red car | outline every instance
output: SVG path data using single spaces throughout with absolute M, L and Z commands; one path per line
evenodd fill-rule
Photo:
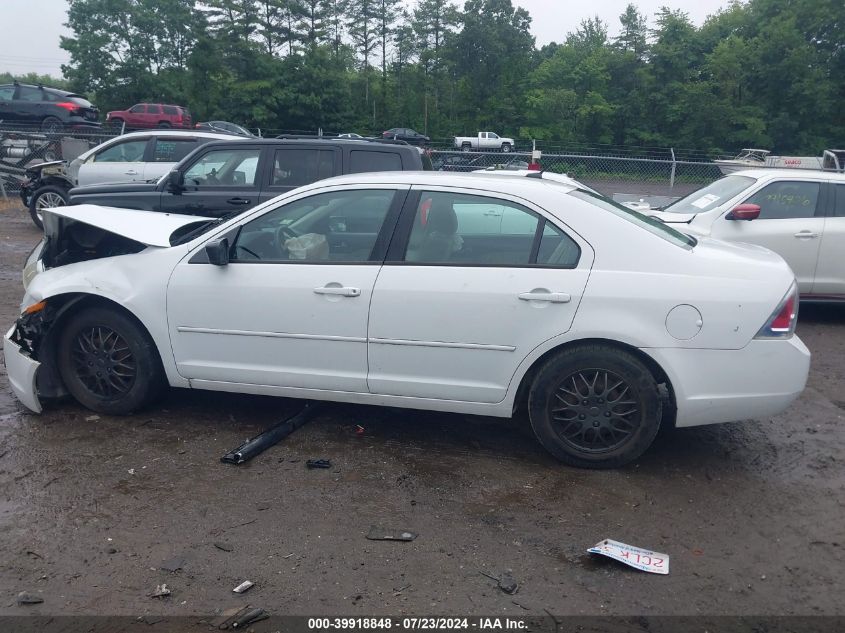
M 127 110 L 107 112 L 106 121 L 117 126 L 125 125 L 126 129 L 153 128 L 192 128 L 192 118 L 189 110 L 183 106 L 160 104 L 142 103 L 133 106 Z

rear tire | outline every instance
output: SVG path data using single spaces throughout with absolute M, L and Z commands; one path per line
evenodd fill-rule
M 461 146 L 461 150 L 464 152 L 468 152 L 471 151 L 471 144 L 467 143 L 463 143 Z
M 48 134 L 52 134 L 61 132 L 63 127 L 63 123 L 58 117 L 49 116 L 44 118 L 41 124 L 41 131 Z
M 504 153 L 510 153 L 512 148 L 510 144 L 508 143 L 503 143 L 501 147 L 501 151 Z
M 31 197 L 29 203 L 29 209 L 32 220 L 38 228 L 43 230 L 43 209 L 64 206 L 68 204 L 68 192 L 64 189 L 55 185 L 47 185 L 36 190 Z
M 172 127 L 170 123 L 165 121 L 163 121 L 158 123 L 158 128 L 163 129 L 171 128 Z
M 627 464 L 640 456 L 652 443 L 661 425 L 663 410 L 655 378 L 644 364 L 629 352 L 610 346 L 595 344 L 569 348 L 553 357 L 538 371 L 529 393 L 529 412 L 531 425 L 542 446 L 558 459 L 570 465 L 586 468 L 614 468 Z
M 107 307 L 91 307 L 72 316 L 62 329 L 57 356 L 59 372 L 68 391 L 85 407 L 104 414 L 121 415 L 129 414 L 149 404 L 161 395 L 166 385 L 163 368 L 154 342 L 142 326 L 129 316 Z

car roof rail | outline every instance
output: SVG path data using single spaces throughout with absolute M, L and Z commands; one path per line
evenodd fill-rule
M 289 140 L 312 140 L 335 141 L 339 140 L 346 142 L 362 142 L 400 145 L 411 146 L 406 141 L 395 139 L 367 138 L 342 138 L 338 135 L 317 135 L 295 134 L 282 134 L 272 137 L 276 139 Z

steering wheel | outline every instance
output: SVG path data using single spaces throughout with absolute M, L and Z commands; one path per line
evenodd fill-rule
M 284 242 L 288 239 L 299 237 L 299 233 L 287 225 L 280 225 L 276 230 L 275 238 L 275 242 L 280 249 L 284 246 Z

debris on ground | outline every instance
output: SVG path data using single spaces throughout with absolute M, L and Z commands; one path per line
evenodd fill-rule
M 247 612 L 232 622 L 232 627 L 235 628 L 243 627 L 252 623 L 269 618 L 269 615 L 262 608 L 256 608 Z
M 127 470 L 128 474 L 133 475 L 135 474 L 135 469 L 133 468 Z
M 42 597 L 38 595 L 23 591 L 18 594 L 16 600 L 18 605 L 30 605 L 43 603 L 44 601 Z
M 186 563 L 186 559 L 182 557 L 173 557 L 161 563 L 162 564 L 158 567 L 162 570 L 170 572 L 175 572 L 183 568 Z
M 96 415 L 92 415 L 85 417 L 85 421 L 89 422 L 96 421 L 100 420 L 100 416 Z
M 644 549 L 609 539 L 605 539 L 587 550 L 590 553 L 603 555 L 642 571 L 664 575 L 669 573 L 669 555 Z
M 296 414 L 250 439 L 240 446 L 221 457 L 221 462 L 237 465 L 246 462 L 277 443 L 312 419 L 319 409 L 319 404 L 315 402 L 306 402 L 302 409 Z
M 418 534 L 408 530 L 399 530 L 382 528 L 377 526 L 371 526 L 369 533 L 365 537 L 370 540 L 395 541 L 412 541 L 417 538 Z
M 171 595 L 171 590 L 166 586 L 168 585 L 164 584 L 157 585 L 150 597 L 155 598 L 162 598 L 167 597 Z
M 326 469 L 331 468 L 332 464 L 330 460 L 326 459 L 309 459 L 306 463 L 307 468 L 312 469 Z
M 363 436 L 365 433 L 365 429 L 364 427 L 360 425 L 356 425 L 355 435 L 359 436 Z
M 233 546 L 227 543 L 221 542 L 214 542 L 213 544 L 215 548 L 226 552 L 230 552 L 233 551 Z
M 254 584 L 252 581 L 246 580 L 235 587 L 232 591 L 235 593 L 241 594 L 244 593 L 254 586 Z
M 513 577 L 511 570 L 506 570 L 499 576 L 494 576 L 483 571 L 479 571 L 480 574 L 492 580 L 496 581 L 498 587 L 504 592 L 510 595 L 515 594 L 520 587 Z

